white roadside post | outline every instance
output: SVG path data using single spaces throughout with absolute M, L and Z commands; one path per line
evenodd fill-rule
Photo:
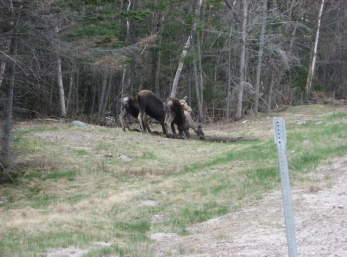
M 288 248 L 288 253 L 289 257 L 297 257 L 297 251 L 293 213 L 291 194 L 289 173 L 288 168 L 288 163 L 286 153 L 286 138 L 285 123 L 283 117 L 275 117 L 273 121 L 275 140 L 276 145 L 278 150 L 278 156 L 281 182 L 284 213 L 286 228 L 286 232 Z

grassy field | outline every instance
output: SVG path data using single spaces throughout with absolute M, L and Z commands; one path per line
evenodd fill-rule
M 89 129 L 71 127 L 66 123 L 45 123 L 23 122 L 15 125 L 14 147 L 19 154 L 19 174 L 15 182 L 0 185 L 0 256 L 46 256 L 48 249 L 75 247 L 86 250 L 85 256 L 154 256 L 149 235 L 156 233 L 168 233 L 189 234 L 187 228 L 193 224 L 234 212 L 262 198 L 266 193 L 280 188 L 276 147 L 273 134 L 273 117 L 262 113 L 257 119 L 250 117 L 238 122 L 228 123 L 206 124 L 204 131 L 207 136 L 244 138 L 234 143 L 209 142 L 172 139 L 136 132 L 124 132 L 119 128 L 93 126 Z M 347 108 L 316 105 L 289 107 L 286 112 L 275 114 L 285 118 L 287 133 L 287 152 L 292 184 L 315 185 L 314 177 L 304 175 L 313 172 L 318 165 L 328 163 L 332 157 L 347 155 Z

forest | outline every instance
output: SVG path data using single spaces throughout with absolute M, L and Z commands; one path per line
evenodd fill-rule
M 346 62 L 347 56 L 347 1 L 339 0 L 149 0 L 0 0 L 0 114 L 1 136 L 0 163 L 3 169 L 10 164 L 10 138 L 13 120 L 52 117 L 83 120 L 99 124 L 105 122 L 106 116 L 112 116 L 117 120 L 122 108 L 119 98 L 125 94 L 134 94 L 143 89 L 149 89 L 161 98 L 174 97 L 181 99 L 187 96 L 187 101 L 194 111 L 196 121 L 209 122 L 221 119 L 226 121 L 239 120 L 247 113 L 267 112 L 280 110 L 283 105 L 313 104 L 321 97 L 331 97 L 337 99 L 345 99 L 347 92 Z

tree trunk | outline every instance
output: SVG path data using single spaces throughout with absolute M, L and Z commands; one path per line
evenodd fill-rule
M 2 83 L 5 70 L 6 66 L 6 62 L 1 62 L 0 65 L 0 89 L 2 84 Z
M 69 83 L 69 90 L 68 94 L 67 105 L 66 112 L 71 116 L 73 112 L 74 93 L 75 92 L 74 87 L 74 76 L 73 72 L 70 72 Z
M 157 47 L 156 51 L 153 54 L 153 66 L 152 79 L 152 83 L 154 86 L 154 91 L 156 92 L 154 93 L 159 95 L 160 91 L 160 85 L 159 81 L 160 77 L 161 59 L 162 51 L 161 53 L 160 47 Z M 158 37 L 156 40 L 156 46 L 159 46 L 162 44 L 162 36 L 158 36 Z M 163 26 L 164 25 L 160 26 L 163 27 Z
M 135 86 L 135 78 L 136 66 L 136 62 L 135 58 L 136 58 L 135 54 L 132 54 L 131 60 L 130 63 L 129 80 L 130 89 L 128 90 L 131 92 L 135 91 L 134 84 Z M 139 90 L 141 90 L 141 88 L 139 85 Z
M 5 93 L 5 100 L 4 104 L 5 108 L 5 113 L 4 122 L 2 127 L 1 142 L 0 163 L 1 164 L 0 169 L 8 167 L 10 164 L 10 150 L 11 130 L 11 126 L 13 106 L 13 94 L 15 82 L 16 61 L 15 59 L 17 56 L 17 38 L 18 24 L 20 15 L 15 10 L 13 14 L 16 20 L 14 25 L 13 34 L 10 45 L 10 55 L 12 58 L 11 62 L 9 66 L 9 78 L 10 76 L 9 82 L 6 86 Z
M 228 61 L 228 70 L 227 75 L 228 79 L 227 84 L 227 89 L 226 110 L 227 121 L 229 121 L 230 117 L 230 113 L 231 95 L 232 86 L 231 85 L 232 81 L 231 70 L 231 31 L 233 30 L 230 30 L 229 44 L 228 51 L 229 56 Z
M 162 41 L 163 37 L 161 35 L 162 30 L 163 32 L 164 26 L 164 21 L 165 17 L 164 14 L 160 20 L 159 17 L 159 12 L 155 14 L 155 15 L 153 28 L 151 32 L 151 34 L 157 34 L 156 45 L 157 47 L 153 54 L 153 60 L 152 83 L 154 86 L 154 90 L 155 94 L 159 95 L 160 93 L 160 87 L 159 80 L 160 76 L 161 60 L 162 52 L 160 48 Z M 157 0 L 155 0 L 156 7 L 158 3 Z
M 121 80 L 120 86 L 121 88 L 120 96 L 123 96 L 126 92 L 126 85 L 125 81 L 126 75 L 126 64 L 125 66 L 124 64 L 123 69 Z
M 136 43 L 136 20 L 131 20 L 127 19 L 127 43 L 128 45 L 132 45 Z M 130 84 L 130 92 L 132 92 L 136 89 L 134 88 L 135 82 L 136 62 L 136 57 L 137 57 L 135 52 L 130 52 L 131 61 L 130 62 L 129 80 Z M 132 11 L 136 12 L 137 10 L 137 0 L 129 0 L 129 5 L 128 3 L 127 11 Z
M 131 25 L 129 20 L 127 17 L 126 23 L 126 27 L 127 35 L 126 42 L 129 44 L 131 40 L 131 34 L 130 25 Z M 127 12 L 128 11 L 130 11 L 131 3 L 132 5 L 131 0 L 128 0 Z
M 274 82 L 274 76 L 272 71 L 271 76 L 271 80 L 269 88 L 268 104 L 268 113 L 271 113 L 272 107 L 271 109 L 272 103 L 273 88 Z
M 259 43 L 258 61 L 257 65 L 256 76 L 255 90 L 254 101 L 254 112 L 256 115 L 258 111 L 259 101 L 259 97 L 260 79 L 262 67 L 263 54 L 265 38 L 266 21 L 267 17 L 267 0 L 263 0 L 263 13 L 260 38 Z
M 310 96 L 312 87 L 312 82 L 314 75 L 315 66 L 316 62 L 317 52 L 319 36 L 321 22 L 322 12 L 323 14 L 324 1 L 326 0 L 322 0 L 321 3 L 317 21 L 317 27 L 315 39 L 313 48 L 311 53 L 310 64 L 306 83 L 305 94 L 305 101 L 307 102 Z
M 123 95 L 122 93 L 123 87 L 122 89 L 122 84 L 123 72 L 122 73 L 122 77 L 119 82 L 118 80 L 117 86 L 115 90 L 115 97 L 113 98 L 114 108 L 113 108 L 115 113 L 114 114 L 115 121 L 118 121 L 119 117 L 120 112 L 121 114 L 122 109 L 121 102 L 120 104 L 119 97 Z
M 201 4 L 202 6 L 202 0 L 198 0 L 196 12 L 197 17 L 194 22 L 192 28 L 191 36 L 189 36 L 186 43 L 183 51 L 181 55 L 181 57 L 178 68 L 176 72 L 171 92 L 170 97 L 176 97 L 177 90 L 179 78 L 182 70 L 183 68 L 184 59 L 187 53 L 187 49 L 189 49 L 193 36 L 196 30 L 197 25 L 200 14 Z M 198 95 L 197 96 L 199 102 L 199 99 L 202 105 L 201 99 L 202 95 L 201 89 L 203 86 L 201 83 L 200 88 L 200 94 Z M 198 55 L 200 52 L 200 46 L 198 43 Z M 198 79 L 201 77 L 202 80 L 202 76 L 198 75 L 200 76 L 196 77 Z M 198 70 L 201 70 L 201 74 L 202 72 L 201 67 L 200 69 L 198 66 Z M 201 58 L 198 62 L 201 64 Z M 200 114 L 199 112 L 199 118 L 202 114 L 203 113 Z M 197 38 L 199 39 L 199 35 Z
M 6 65 L 6 61 L 1 61 L 0 64 L 0 89 L 2 84 L 2 83 L 5 71 Z M 9 49 L 10 50 L 11 41 L 10 39 L 5 41 L 4 46 L 3 52 L 8 53 Z
M 196 96 L 198 111 L 198 116 L 200 121 L 200 113 L 202 113 L 202 106 L 200 102 L 200 95 L 199 78 L 198 65 L 197 60 L 198 59 L 194 58 L 193 63 L 193 79 Z M 193 42 L 192 45 L 191 49 L 192 53 L 193 56 L 197 56 L 198 54 L 196 50 L 196 47 L 194 43 L 194 35 L 197 25 L 197 19 L 200 18 L 196 14 L 197 18 L 195 18 L 192 28 L 190 39 Z M 190 4 L 191 9 L 190 12 L 193 12 L 193 2 L 195 1 L 191 1 L 191 6 Z M 200 10 L 197 5 L 196 13 L 198 14 L 199 10 Z
M 113 118 L 117 118 L 118 108 L 117 102 L 117 98 L 119 91 L 119 80 L 117 79 L 115 79 L 111 85 L 110 88 L 110 114 Z M 116 78 L 118 78 L 118 74 L 117 73 L 115 74 Z
M 200 101 L 200 97 L 199 96 L 201 95 L 200 91 L 199 82 L 198 65 L 196 59 L 194 59 L 193 64 L 194 81 L 196 94 L 197 100 L 198 114 L 199 118 L 199 122 L 201 122 L 202 112 L 203 112 L 202 107 L 202 105 Z M 195 52 L 195 48 L 193 44 L 192 51 L 193 49 L 193 55 Z
M 184 60 L 185 57 L 187 53 L 187 49 L 189 49 L 191 40 L 191 36 L 189 36 L 187 41 L 185 44 L 184 49 L 181 55 L 181 58 L 179 62 L 178 68 L 175 75 L 171 92 L 170 97 L 176 97 L 178 83 L 181 72 L 183 68 Z
M 74 104 L 74 108 L 73 106 L 74 112 L 78 114 L 80 110 L 78 109 L 80 108 L 79 101 L 79 89 L 78 91 L 79 87 L 79 71 L 77 68 L 76 81 L 75 89 L 74 96 L 75 94 L 74 100 L 75 98 Z
M 104 107 L 106 99 L 107 85 L 107 77 L 108 75 L 106 71 L 104 71 L 102 79 L 102 81 L 99 98 L 98 115 L 99 122 L 100 121 L 104 121 L 105 116 L 103 112 L 104 111 Z
M 245 73 L 245 64 L 246 46 L 247 26 L 248 6 L 248 0 L 243 0 L 243 16 L 241 39 L 242 37 L 241 47 L 240 68 L 239 85 L 238 97 L 237 110 L 236 117 L 237 119 L 241 119 L 242 115 L 242 109 L 243 93 Z
M 159 81 L 160 73 L 161 53 L 161 50 L 157 50 L 155 54 L 154 62 L 154 86 L 156 94 L 159 94 L 160 90 L 160 85 Z M 161 35 L 159 41 L 158 39 L 158 43 L 159 47 L 161 44 L 162 38 Z
M 110 92 L 112 87 L 112 83 L 113 75 L 112 73 L 110 74 L 109 75 L 109 79 L 107 85 L 104 99 L 104 103 L 102 107 L 102 112 L 103 118 L 106 117 L 106 112 L 109 104 Z
M 200 95 L 197 94 L 198 100 L 198 111 L 199 111 L 198 115 L 200 124 L 203 120 L 203 84 L 204 86 L 203 79 L 202 59 L 201 48 L 201 44 L 200 31 L 198 31 L 196 32 L 197 38 L 197 56 L 198 80 L 198 84 L 200 87 Z M 198 13 L 198 19 L 200 16 L 200 10 Z M 201 2 L 200 0 L 199 9 L 200 9 L 202 0 Z
M 61 117 L 65 117 L 66 116 L 65 99 L 63 83 L 62 73 L 62 69 L 61 64 L 62 66 L 62 61 L 60 57 L 57 57 L 57 80 L 59 97 L 60 111 L 60 115 Z
M 92 88 L 92 96 L 93 94 L 92 104 L 90 110 L 90 115 L 93 115 L 96 103 L 95 103 L 96 101 L 97 87 L 95 83 L 94 84 Z M 87 100 L 85 97 L 86 101 L 87 101 Z M 86 97 L 86 95 L 84 96 Z
M 203 116 L 203 76 L 202 63 L 201 44 L 200 31 L 196 29 L 200 22 L 200 12 L 202 4 L 202 0 L 199 0 L 197 4 L 196 11 L 196 17 L 195 21 L 193 25 L 192 35 L 191 38 L 193 39 L 194 34 L 196 34 L 196 46 L 197 50 L 195 50 L 194 44 L 194 40 L 192 40 L 192 44 L 194 52 L 195 54 L 196 52 L 197 57 L 194 61 L 194 72 L 196 93 L 198 109 L 198 118 L 199 122 L 202 122 L 204 117 Z

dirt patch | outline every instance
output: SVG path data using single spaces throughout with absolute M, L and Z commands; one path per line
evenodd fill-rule
M 71 246 L 72 247 L 64 248 L 52 248 L 47 250 L 46 253 L 45 253 L 40 254 L 43 256 L 50 257 L 60 257 L 64 256 L 75 257 L 81 257 L 85 254 L 89 252 L 89 250 L 84 249 L 84 250 Z
M 182 236 L 172 233 L 160 233 L 149 235 L 156 242 L 153 246 L 156 256 L 168 256 L 204 257 L 211 256 L 288 256 L 287 244 L 281 192 L 277 190 L 267 195 L 263 200 L 240 211 L 207 221 L 188 228 L 192 235 Z M 298 256 L 346 256 L 347 250 L 347 156 L 333 161 L 333 165 L 321 167 L 314 174 L 309 174 L 318 181 L 309 185 L 298 185 L 293 187 L 292 192 Z M 334 184 L 331 188 L 328 183 Z
M 102 247 L 109 247 L 113 244 L 111 244 L 107 242 L 94 242 L 92 247 L 88 249 L 80 249 L 73 246 L 72 246 L 65 248 L 51 248 L 46 250 L 46 252 L 37 254 L 40 256 L 51 257 L 67 257 L 65 256 L 72 257 L 82 257 L 86 254 L 92 249 L 96 249 Z

